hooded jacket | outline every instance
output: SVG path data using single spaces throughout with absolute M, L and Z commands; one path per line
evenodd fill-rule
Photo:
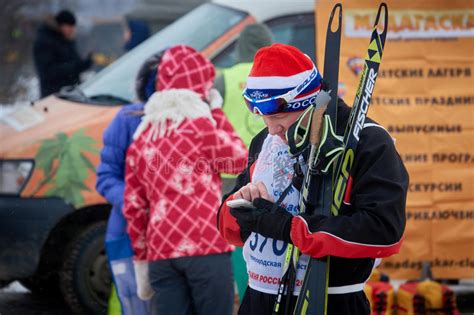
M 130 32 L 130 37 L 128 41 L 124 43 L 124 50 L 127 51 L 131 50 L 146 40 L 150 35 L 150 30 L 146 22 L 135 19 L 127 19 L 127 25 Z
M 182 257 L 214 254 L 228 252 L 234 249 L 219 234 L 214 224 L 221 197 L 221 182 L 219 173 L 224 172 L 236 174 L 245 168 L 247 157 L 247 149 L 219 108 L 222 104 L 222 99 L 216 91 L 210 91 L 215 75 L 215 69 L 211 62 L 191 47 L 183 45 L 177 45 L 164 52 L 158 67 L 156 85 L 159 92 L 155 92 L 148 100 L 144 108 L 144 115 L 134 135 L 134 140 L 127 151 L 125 179 L 125 195 L 123 211 L 136 260 L 158 260 Z
M 154 93 L 145 106 L 145 115 L 135 135 L 135 140 L 127 151 L 124 214 L 128 223 L 128 230 L 137 260 L 158 260 L 192 256 L 198 256 L 228 252 L 233 249 L 219 234 L 214 224 L 221 197 L 221 185 L 220 172 L 232 173 L 236 174 L 244 168 L 247 160 L 247 150 L 220 109 L 210 109 L 197 93 L 184 89 L 173 89 Z M 182 119 L 160 119 L 160 115 L 168 112 Z

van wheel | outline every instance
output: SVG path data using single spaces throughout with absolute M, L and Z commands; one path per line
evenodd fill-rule
M 107 310 L 107 306 L 111 288 L 111 278 L 104 246 L 104 240 L 106 228 L 106 222 L 103 221 L 89 226 L 80 233 L 66 248 L 62 267 L 59 273 L 60 281 L 60 287 L 65 300 L 73 311 L 78 314 L 106 314 Z

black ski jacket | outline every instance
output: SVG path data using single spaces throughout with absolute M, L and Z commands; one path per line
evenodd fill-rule
M 376 258 L 383 258 L 394 254 L 399 251 L 405 226 L 405 209 L 408 184 L 408 174 L 395 148 L 393 140 L 385 129 L 372 120 L 367 119 L 358 146 L 343 204 L 339 211 L 339 216 L 326 217 L 318 215 L 301 214 L 293 218 L 290 237 L 293 243 L 303 253 L 312 257 L 332 256 L 329 279 L 329 287 L 337 287 L 351 285 L 365 282 L 370 275 Z M 225 196 L 217 217 L 217 224 L 221 235 L 233 245 L 242 246 L 248 236 L 241 232 L 236 220 L 230 213 L 230 208 L 224 203 L 232 198 L 232 194 L 251 181 L 254 166 L 268 131 L 264 130 L 252 140 L 249 151 L 249 161 L 247 169 L 238 176 L 235 186 L 231 193 Z M 337 134 L 343 135 L 351 109 L 339 99 Z
M 79 76 L 81 72 L 87 69 L 91 66 L 92 62 L 90 58 L 82 60 L 77 51 L 75 41 L 66 39 L 57 29 L 52 23 L 45 23 L 39 27 L 33 47 L 33 56 L 36 69 L 40 82 L 41 98 L 59 91 L 64 86 L 73 85 L 79 83 Z

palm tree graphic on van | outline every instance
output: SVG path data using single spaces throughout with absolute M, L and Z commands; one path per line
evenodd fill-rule
M 64 133 L 59 133 L 53 138 L 43 140 L 35 157 L 36 164 L 39 169 L 43 170 L 44 176 L 32 193 L 34 195 L 48 184 L 49 187 L 43 195 L 61 197 L 72 204 L 76 207 L 81 207 L 84 203 L 84 198 L 81 191 L 91 191 L 84 183 L 88 175 L 88 169 L 95 173 L 95 166 L 84 153 L 89 152 L 95 155 L 99 154 L 98 142 L 91 137 L 84 134 L 85 129 L 80 129 L 69 136 Z

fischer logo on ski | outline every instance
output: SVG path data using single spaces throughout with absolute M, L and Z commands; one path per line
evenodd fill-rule
M 362 131 L 363 127 L 366 117 L 371 98 L 372 93 L 375 85 L 375 80 L 377 75 L 374 70 L 375 69 L 370 69 L 369 73 L 368 78 L 367 84 L 365 88 L 365 93 L 362 98 L 361 108 L 357 118 L 355 127 L 353 133 L 354 137 L 359 141 L 361 131 Z

